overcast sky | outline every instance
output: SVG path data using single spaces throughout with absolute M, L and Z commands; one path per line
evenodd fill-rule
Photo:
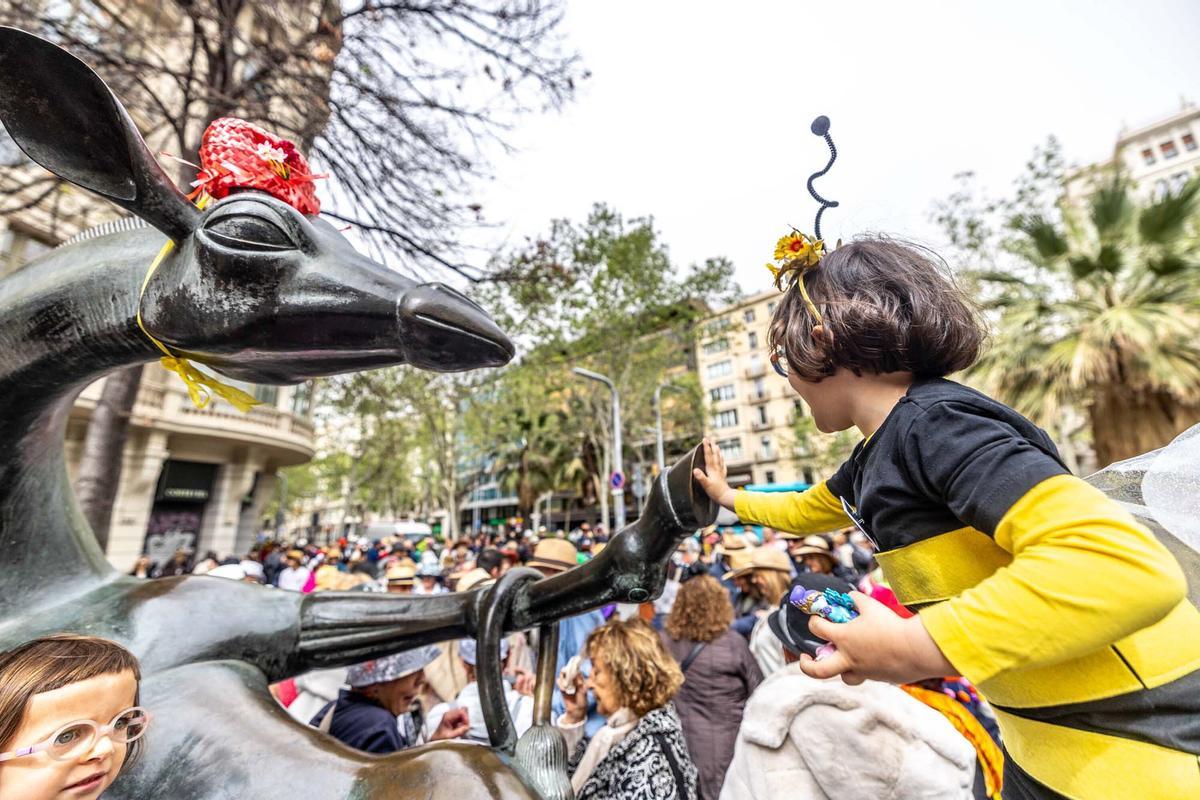
M 652 215 L 675 262 L 683 265 L 721 254 L 733 260 L 743 291 L 761 291 L 770 280 L 763 266 L 788 224 L 810 231 L 815 207 L 803 183 L 827 158 L 824 143 L 808 131 L 813 116 L 828 114 L 841 156 L 818 187 L 842 207 L 826 212 L 822 225 L 829 240 L 871 230 L 897 233 L 938 246 L 940 236 L 929 220 L 931 204 L 951 192 L 955 173 L 971 169 L 995 192 L 1007 188 L 1037 144 L 1054 133 L 1070 162 L 1086 163 L 1108 157 L 1122 125 L 1136 127 L 1179 110 L 1182 97 L 1200 103 L 1200 3 L 1195 0 L 1009 0 L 1005 2 L 833 2 L 656 2 L 652 0 L 569 0 L 564 31 L 593 74 L 564 112 L 521 118 L 511 139 L 520 151 L 494 160 L 495 181 L 479 189 L 488 219 L 502 224 L 480 242 L 498 249 L 547 229 L 551 217 L 583 219 L 593 202 L 604 201 L 628 216 Z

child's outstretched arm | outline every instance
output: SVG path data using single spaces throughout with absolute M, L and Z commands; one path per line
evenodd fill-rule
M 838 500 L 823 481 L 802 493 L 789 492 L 773 493 L 748 492 L 732 489 L 726 481 L 727 469 L 721 450 L 707 437 L 703 442 L 707 473 L 698 469 L 694 470 L 694 477 L 714 501 L 737 514 L 740 520 L 747 523 L 765 525 L 782 531 L 800 534 L 822 532 L 845 526 L 850 522 Z

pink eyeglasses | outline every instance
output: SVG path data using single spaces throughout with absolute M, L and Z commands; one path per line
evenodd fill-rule
M 99 737 L 108 736 L 115 742 L 128 744 L 143 736 L 151 719 L 150 713 L 142 707 L 132 707 L 116 715 L 109 724 L 102 726 L 91 720 L 82 720 L 69 723 L 60 728 L 46 740 L 28 747 L 0 754 L 0 763 L 45 751 L 50 758 L 60 761 L 68 761 L 78 758 L 88 751 Z

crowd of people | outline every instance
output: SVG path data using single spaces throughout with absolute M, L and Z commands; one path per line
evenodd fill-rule
M 903 617 L 910 615 L 881 580 L 869 539 L 853 529 L 795 538 L 761 526 L 698 530 L 675 550 L 661 597 L 639 606 L 616 605 L 561 620 L 554 723 L 567 741 L 572 784 L 579 800 L 736 800 L 740 798 L 855 798 L 860 797 L 997 798 L 1003 766 L 996 721 L 970 682 L 955 676 L 903 686 L 868 680 L 858 684 L 808 677 L 797 665 L 803 653 L 814 657 L 824 641 L 810 630 L 810 617 L 788 601 L 793 587 L 869 594 Z M 267 543 L 241 558 L 178 554 L 161 574 L 196 574 L 272 585 L 283 591 L 357 590 L 422 595 L 483 588 L 517 565 L 556 575 L 594 556 L 607 544 L 603 532 L 580 528 L 569 532 L 490 532 L 444 545 L 433 539 L 342 540 L 328 545 Z M 479 652 L 475 639 L 465 639 L 409 650 L 344 668 L 320 670 L 272 686 L 272 692 L 294 718 L 358 750 L 382 755 L 442 739 L 488 744 L 476 675 Z M 80 687 L 112 682 L 123 699 L 106 704 L 132 733 L 117 730 L 108 759 L 118 762 L 95 787 L 107 787 L 149 723 L 150 714 L 136 705 L 137 661 L 115 645 L 86 637 L 58 636 L 9 654 L 0 667 L 19 675 L 32 653 L 75 647 L 98 662 L 94 670 L 79 672 Z M 532 725 L 536 641 L 522 632 L 503 639 L 500 652 L 507 704 L 519 736 Z M 0 721 L 0 733 L 20 737 L 12 715 Z M 81 770 L 68 762 L 59 770 L 70 778 Z
M 664 592 L 653 602 L 596 609 L 561 621 L 553 720 L 568 742 L 573 787 L 578 798 L 714 800 L 755 797 L 997 797 L 1002 762 L 996 725 L 971 685 L 959 677 L 900 687 L 869 680 L 858 686 L 807 677 L 797 666 L 802 654 L 814 655 L 822 641 L 807 628 L 808 617 L 787 602 L 793 587 L 862 591 L 908 616 L 880 577 L 870 540 L 854 528 L 797 538 L 759 525 L 701 529 L 681 543 L 670 562 Z M 194 562 L 181 552 L 158 574 L 198 574 L 268 584 L 289 592 L 368 591 L 420 596 L 484 588 L 514 567 L 527 566 L 553 576 L 592 558 L 608 544 L 604 530 L 584 525 L 572 530 L 490 530 L 449 542 L 428 538 L 340 539 L 328 544 L 267 542 L 241 558 L 208 553 Z M 476 675 L 479 650 L 473 638 L 439 643 L 341 668 L 315 671 L 273 686 L 272 692 L 294 718 L 364 752 L 384 754 L 439 740 L 488 743 Z M 536 643 L 533 632 L 505 637 L 500 652 L 507 704 L 519 736 L 532 725 Z M 842 753 L 865 747 L 874 755 L 849 767 Z

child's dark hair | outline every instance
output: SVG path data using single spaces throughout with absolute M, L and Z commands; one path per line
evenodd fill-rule
M 103 638 L 70 634 L 55 634 L 30 641 L 0 654 L 0 750 L 8 749 L 12 744 L 11 740 L 20 727 L 28 705 L 33 696 L 102 675 L 110 675 L 130 671 L 140 684 L 140 666 L 135 656 L 119 644 Z M 125 765 L 132 764 L 140 750 L 144 739 L 138 739 L 128 745 Z M 135 690 L 134 705 L 140 704 L 140 688 Z
M 969 367 L 979 355 L 986 336 L 976 308 L 956 284 L 945 262 L 928 249 L 906 242 L 876 236 L 861 238 L 828 252 L 817 267 L 808 270 L 800 279 L 821 315 L 825 335 L 812 335 L 816 322 L 798 290 L 790 285 L 774 314 L 767 339 L 773 352 L 781 350 L 791 372 L 812 383 L 832 375 L 839 366 L 860 375 L 910 371 L 917 378 L 941 377 Z

